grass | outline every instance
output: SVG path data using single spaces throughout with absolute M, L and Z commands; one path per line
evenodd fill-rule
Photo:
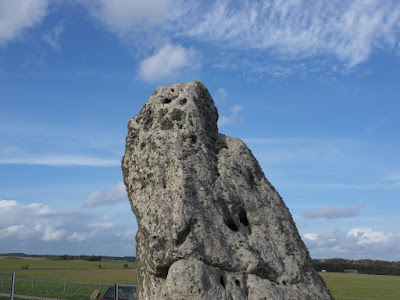
M 8 292 L 10 288 L 11 272 L 16 272 L 15 294 L 40 296 L 75 300 L 88 299 L 94 290 L 98 288 L 101 281 L 102 287 L 101 294 L 103 294 L 107 288 L 107 284 L 111 284 L 117 283 L 121 285 L 128 284 L 136 284 L 136 271 L 134 263 L 121 262 L 111 262 L 103 261 L 99 262 L 79 261 L 67 261 L 7 258 L 0 258 L 0 292 Z M 0 300 L 4 299 L 0 295 Z M 3 276 L 1 273 L 7 274 Z
M 361 274 L 327 273 L 320 273 L 321 277 L 323 278 L 332 294 L 336 300 L 350 300 L 363 299 L 386 300 L 396 300 L 400 299 L 400 277 L 398 276 L 371 275 Z
M 10 273 L 15 271 L 17 275 L 31 276 L 37 278 L 45 278 L 55 280 L 73 282 L 92 283 L 99 284 L 100 280 L 104 284 L 112 284 L 116 282 L 120 284 L 136 284 L 136 271 L 134 263 L 129 263 L 127 268 L 123 265 L 127 262 L 112 262 L 66 261 L 44 260 L 35 260 L 12 258 L 2 258 L 0 261 L 0 273 Z M 357 274 L 331 273 L 319 273 L 325 282 L 336 300 L 353 300 L 360 299 L 389 300 L 400 299 L 400 276 L 394 276 L 371 275 Z M 81 295 L 70 299 L 83 299 Z M 88 288 L 88 293 L 93 291 L 93 287 Z M 68 285 L 68 288 L 73 289 L 75 285 Z M 59 285 L 64 286 L 63 283 L 54 283 L 54 285 Z M 31 281 L 23 284 L 31 285 Z M 101 264 L 101 268 L 97 267 Z
M 45 278 L 57 280 L 66 280 L 70 282 L 99 283 L 99 282 L 112 284 L 116 282 L 120 284 L 136 284 L 136 271 L 134 263 L 129 263 L 127 268 L 123 267 L 126 262 L 109 262 L 103 261 L 99 262 L 79 261 L 36 260 L 12 258 L 2 258 L 0 261 L 0 273 L 10 273 L 14 271 L 19 275 L 30 276 L 40 278 Z M 97 267 L 101 264 L 101 268 Z

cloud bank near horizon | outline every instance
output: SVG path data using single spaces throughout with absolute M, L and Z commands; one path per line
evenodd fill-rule
M 353 259 L 363 259 L 368 258 L 372 259 L 395 260 L 400 260 L 400 255 L 398 252 L 400 245 L 400 234 L 375 230 L 371 228 L 352 228 L 346 233 L 335 227 L 321 233 L 304 233 L 303 238 L 313 258 L 353 257 Z
M 4 246 L 2 251 L 7 252 L 15 252 L 15 249 L 20 249 L 17 251 L 36 255 L 29 249 L 39 249 L 34 246 L 41 242 L 46 244 L 45 250 L 49 254 L 90 254 L 97 253 L 111 255 L 114 253 L 132 253 L 134 250 L 134 233 L 135 228 L 130 228 L 133 223 L 129 226 L 119 224 L 105 215 L 98 216 L 95 212 L 89 212 L 60 211 L 42 203 L 33 203 L 27 204 L 13 200 L 0 200 L 0 241 Z M 122 244 L 124 249 L 120 249 Z

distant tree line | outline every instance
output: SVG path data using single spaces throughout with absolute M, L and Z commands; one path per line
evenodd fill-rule
M 392 262 L 386 261 L 365 259 L 359 260 L 350 260 L 338 258 L 331 259 L 313 259 L 312 264 L 315 270 L 319 271 L 325 270 L 328 272 L 344 272 L 344 270 L 353 269 L 358 271 L 358 273 L 364 274 L 387 275 L 400 276 L 400 262 Z
M 56 260 L 74 260 L 95 261 L 120 261 L 135 262 L 135 257 L 128 256 L 120 257 L 109 256 L 83 255 L 76 256 L 68 255 L 57 255 L 55 256 L 51 256 L 51 259 Z
M 56 260 L 75 260 L 94 261 L 100 261 L 102 260 L 102 256 L 90 255 L 92 256 L 86 255 L 73 256 L 71 255 L 54 255 L 56 256 L 52 256 L 51 259 Z
M 36 255 L 21 253 L 0 253 L 0 258 L 1 256 L 8 257 L 18 257 L 25 258 L 23 257 L 29 258 L 27 257 L 36 258 L 43 258 L 57 260 L 76 260 L 97 261 L 112 261 L 131 262 L 135 262 L 136 258 L 133 256 L 107 256 L 85 255 L 75 255 L 77 256 L 64 254 L 65 255 Z

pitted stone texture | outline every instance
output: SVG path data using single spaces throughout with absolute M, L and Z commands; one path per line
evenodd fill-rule
M 299 235 L 290 213 L 278 193 L 265 177 L 256 159 L 241 140 L 219 134 L 217 127 L 218 114 L 211 97 L 206 88 L 198 81 L 158 88 L 148 100 L 138 115 L 129 121 L 126 142 L 126 151 L 122 161 L 122 169 L 132 209 L 137 217 L 139 229 L 136 236 L 137 245 L 138 299 L 333 299 L 324 283 L 312 267 L 308 252 Z

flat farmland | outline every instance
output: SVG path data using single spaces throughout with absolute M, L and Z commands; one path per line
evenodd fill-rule
M 369 275 L 365 274 L 355 274 L 333 273 L 320 273 L 321 277 L 323 278 L 332 294 L 336 300 L 372 299 L 377 300 L 400 300 L 400 276 Z
M 120 284 L 136 284 L 136 274 L 135 263 L 98 261 L 100 262 L 82 261 L 68 261 L 60 260 L 9 258 L 0 258 L 0 273 L 7 273 L 16 272 L 17 275 L 21 275 L 57 280 L 66 280 L 70 282 L 99 283 L 99 282 L 112 284 L 116 282 Z M 125 268 L 124 264 L 128 264 L 128 268 Z
M 127 268 L 124 266 L 127 262 L 113 262 L 103 261 L 99 262 L 81 261 L 72 261 L 39 259 L 0 258 L 0 273 L 8 273 L 15 272 L 20 275 L 57 280 L 66 280 L 70 282 L 95 283 L 112 284 L 116 282 L 120 284 L 136 284 L 136 269 L 134 263 L 129 263 Z M 400 299 L 400 276 L 367 275 L 363 274 L 355 274 L 333 273 L 320 273 L 335 299 L 340 300 L 372 299 L 377 300 L 396 300 Z

